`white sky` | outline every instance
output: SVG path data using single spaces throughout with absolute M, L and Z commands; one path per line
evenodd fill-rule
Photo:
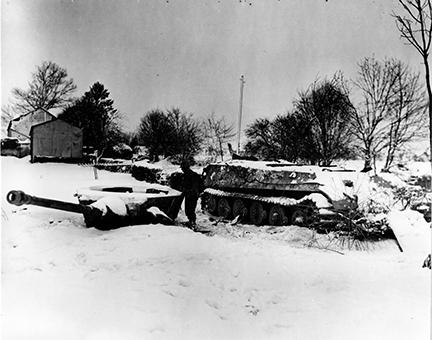
M 78 87 L 75 96 L 81 96 L 94 82 L 99 81 L 109 90 L 117 108 L 125 115 L 125 128 L 135 129 L 141 116 L 147 111 L 154 108 L 166 109 L 174 106 L 202 118 L 213 112 L 236 124 L 239 106 L 239 76 L 245 74 L 243 126 L 260 117 L 271 117 L 290 109 L 298 91 L 304 89 L 318 77 L 330 76 L 341 69 L 347 78 L 355 76 L 357 63 L 361 58 L 373 55 L 378 58 L 386 56 L 398 58 L 408 63 L 416 70 L 422 70 L 421 60 L 412 47 L 403 44 L 395 27 L 392 11 L 401 11 L 396 0 L 252 0 L 250 4 L 236 0 L 144 0 L 140 1 L 92 0 L 79 1 L 43 0 L 2 0 L 2 55 L 2 103 L 7 104 L 13 87 L 26 88 L 32 72 L 45 60 L 51 60 L 66 68 Z

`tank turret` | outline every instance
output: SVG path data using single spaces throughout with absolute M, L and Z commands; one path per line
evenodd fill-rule
M 18 190 L 13 190 L 8 193 L 6 197 L 7 201 L 11 204 L 19 206 L 24 205 L 32 205 L 82 214 L 87 227 L 94 227 L 101 230 L 108 230 L 130 225 L 157 223 L 168 224 L 172 224 L 177 215 L 180 208 L 182 198 L 181 193 L 171 189 L 166 191 L 152 188 L 130 187 L 106 187 L 98 186 L 79 190 L 77 195 L 80 203 L 73 203 L 39 197 L 30 195 Z M 134 190 L 137 191 L 134 195 Z

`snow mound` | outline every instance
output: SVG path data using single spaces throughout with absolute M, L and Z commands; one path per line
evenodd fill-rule
M 390 173 L 382 172 L 378 175 L 387 182 L 394 187 L 402 187 L 406 186 L 406 182 L 400 178 L 397 174 L 393 173 Z
M 143 161 L 138 161 L 134 162 L 134 166 L 139 167 L 144 167 L 152 169 L 157 169 L 161 170 L 164 168 L 156 163 L 151 163 L 147 160 L 141 160 Z
M 103 197 L 90 205 L 101 210 L 103 215 L 107 215 L 107 208 L 108 208 L 115 214 L 119 216 L 126 216 L 127 214 L 127 209 L 125 203 L 120 198 L 112 197 Z
M 394 232 L 403 250 L 407 255 L 420 263 L 431 250 L 431 229 L 429 225 L 425 220 L 422 214 L 416 211 L 410 210 L 401 211 L 393 210 L 388 215 L 388 219 L 390 226 Z

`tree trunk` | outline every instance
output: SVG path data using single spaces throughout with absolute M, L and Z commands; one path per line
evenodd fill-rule
M 221 140 L 219 140 L 219 148 L 221 159 L 222 162 L 223 160 L 223 146 Z
M 394 153 L 395 151 L 393 136 L 394 134 L 394 126 L 392 122 L 390 129 L 389 138 L 389 140 L 387 154 L 385 164 L 383 169 L 381 170 L 384 172 L 389 172 L 390 170 L 390 166 L 392 162 Z
M 372 170 L 372 153 L 371 148 L 369 144 L 365 142 L 364 159 L 364 167 L 362 171 L 363 172 L 367 172 L 371 170 Z
M 374 176 L 377 176 L 377 172 L 376 161 L 376 155 L 374 152 L 373 157 L 373 164 Z
M 432 167 L 432 91 L 430 81 L 430 76 L 428 56 L 426 55 L 423 59 L 425 65 L 426 75 L 426 86 L 428 95 L 429 103 L 429 107 L 428 105 L 429 111 L 429 149 L 430 147 L 429 153 L 429 157 Z
M 428 56 L 427 54 L 423 56 L 425 68 L 425 74 L 428 97 L 429 103 L 428 101 L 429 119 L 429 135 L 430 143 L 429 147 L 430 149 L 429 151 L 430 155 L 431 171 L 432 169 L 432 91 L 430 81 L 430 73 L 428 60 Z

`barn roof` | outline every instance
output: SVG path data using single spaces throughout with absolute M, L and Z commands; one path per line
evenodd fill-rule
M 32 135 L 34 129 L 39 127 L 43 125 L 57 123 L 55 124 L 61 123 L 59 124 L 69 125 L 67 126 L 71 129 L 69 130 L 73 130 L 76 132 L 82 132 L 82 129 L 75 126 L 63 120 L 56 118 L 55 119 L 47 121 L 37 124 L 33 125 L 30 130 L 30 135 Z

